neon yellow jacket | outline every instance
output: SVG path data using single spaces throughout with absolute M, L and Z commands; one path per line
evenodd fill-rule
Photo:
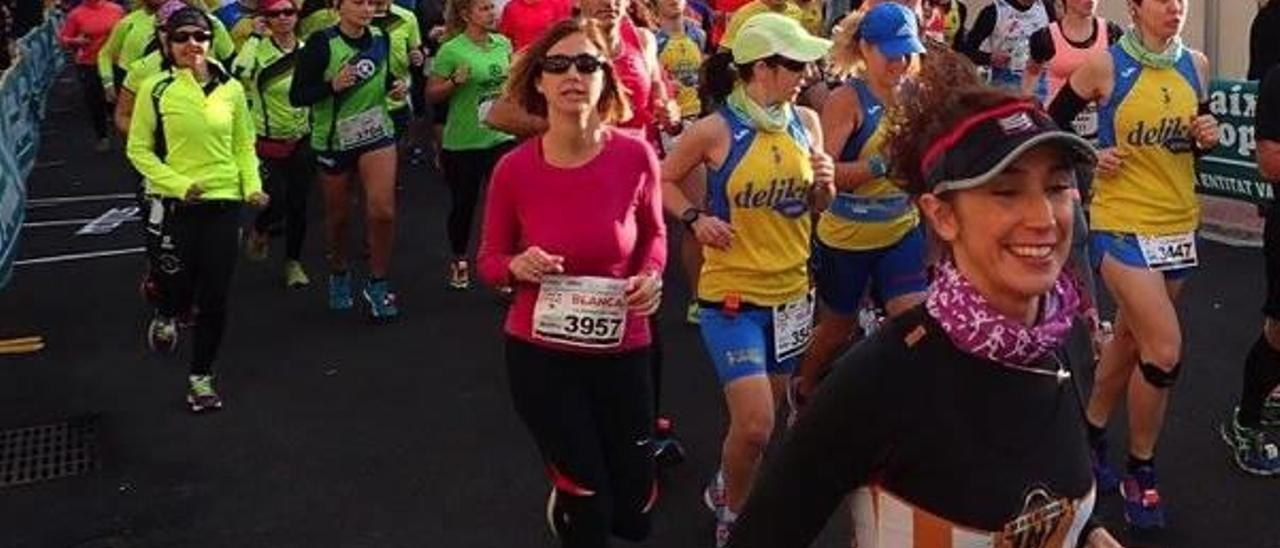
M 189 69 L 166 68 L 143 82 L 137 95 L 126 149 L 128 158 L 147 181 L 147 193 L 170 198 L 183 198 L 193 184 L 198 183 L 203 190 L 201 199 L 242 201 L 262 188 L 255 148 L 255 134 L 243 87 L 217 64 L 209 62 L 212 90 L 207 94 Z M 160 122 L 156 107 L 163 115 L 163 131 L 157 131 Z

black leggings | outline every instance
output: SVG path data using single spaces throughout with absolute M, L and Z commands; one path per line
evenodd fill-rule
M 447 230 L 451 251 L 455 258 L 464 257 L 468 249 L 475 211 L 482 187 L 488 179 L 497 161 L 513 147 L 509 144 L 503 144 L 489 149 L 453 151 L 444 149 L 441 153 L 441 163 L 451 196 L 451 206 L 447 219 Z
M 546 466 L 553 488 L 547 517 L 563 548 L 599 548 L 608 546 L 611 534 L 634 542 L 648 537 L 651 519 L 650 512 L 656 493 L 651 442 L 653 421 L 651 375 L 648 350 L 606 355 L 579 354 L 548 349 L 508 337 L 505 350 L 510 388 L 515 409 L 534 437 Z
M 272 225 L 284 218 L 286 230 L 286 259 L 298 260 L 305 237 L 307 221 L 307 204 L 311 186 L 315 176 L 315 162 L 305 138 L 287 158 L 277 159 L 261 158 L 264 190 L 270 197 L 268 208 L 259 214 L 253 224 L 259 233 L 266 233 Z
M 159 294 L 158 311 L 162 317 L 173 318 L 189 311 L 193 303 L 198 307 L 195 331 L 191 375 L 209 375 L 225 330 L 228 294 L 239 246 L 239 229 L 241 206 L 239 202 L 216 201 L 187 205 L 171 200 L 165 200 L 154 206 L 164 209 L 162 221 L 148 224 L 148 250 L 152 275 Z
M 97 67 L 92 65 L 77 65 L 76 69 L 84 100 L 92 126 L 97 137 L 101 139 L 107 138 L 108 122 L 112 115 L 105 96 L 104 85 L 97 71 Z

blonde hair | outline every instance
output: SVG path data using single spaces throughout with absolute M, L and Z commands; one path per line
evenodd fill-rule
M 468 24 L 464 17 L 479 0 L 447 0 L 444 12 L 444 21 L 445 31 L 443 40 L 447 40 L 465 32 Z

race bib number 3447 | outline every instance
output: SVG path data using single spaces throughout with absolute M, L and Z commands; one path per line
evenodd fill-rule
M 1160 271 L 1172 270 L 1197 266 L 1198 262 L 1195 235 L 1193 231 L 1188 233 L 1163 236 L 1138 236 L 1139 243 L 1145 260 L 1150 269 Z
M 541 284 L 533 315 L 533 338 L 581 348 L 606 349 L 620 346 L 625 332 L 627 311 L 625 295 L 626 280 L 595 277 L 545 276 Z

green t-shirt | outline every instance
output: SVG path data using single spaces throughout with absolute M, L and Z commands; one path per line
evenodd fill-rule
M 492 129 L 482 121 L 493 101 L 500 96 L 509 72 L 513 47 L 506 37 L 497 33 L 491 33 L 489 46 L 478 45 L 464 34 L 460 34 L 442 44 L 435 58 L 432 68 L 432 75 L 446 79 L 463 63 L 469 66 L 470 72 L 466 83 L 455 88 L 450 98 L 442 145 L 445 150 L 476 150 L 487 149 L 514 139 L 511 135 Z
M 296 49 L 289 52 L 282 51 L 271 38 L 251 36 L 243 44 L 239 54 L 232 66 L 232 73 L 244 86 L 250 112 L 253 116 L 258 136 L 276 139 L 290 140 L 305 136 L 309 131 L 309 108 L 292 106 L 288 96 L 297 60 L 297 53 L 303 44 L 298 44 Z
M 313 35 L 306 48 L 322 44 L 326 51 L 328 61 L 323 74 L 323 81 L 331 83 L 344 64 L 354 64 L 362 74 L 360 82 L 335 96 L 331 96 L 312 106 L 312 148 L 319 151 L 345 151 L 362 148 L 394 137 L 394 132 L 387 108 L 389 42 L 381 30 L 374 27 L 368 28 L 369 46 L 364 49 L 358 49 L 349 43 L 335 27 L 329 27 Z
M 422 42 L 417 19 L 413 12 L 392 3 L 388 15 L 379 20 L 379 26 L 387 33 L 390 43 L 389 68 L 393 79 L 409 82 L 411 67 L 410 50 L 422 48 Z M 408 98 L 397 100 L 388 97 L 389 108 L 394 111 L 408 106 Z

